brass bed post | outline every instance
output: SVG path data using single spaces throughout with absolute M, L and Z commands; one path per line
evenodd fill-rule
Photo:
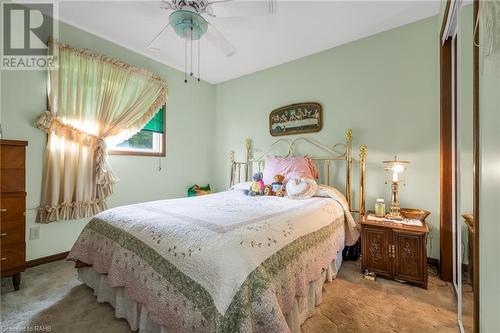
M 366 165 L 367 149 L 366 145 L 362 145 L 360 146 L 359 157 L 360 161 L 358 162 L 360 163 L 359 170 L 360 175 L 359 178 L 359 217 L 361 218 L 365 213 L 365 193 L 366 171 Z
M 234 184 L 235 168 L 235 152 L 233 149 L 230 153 L 230 161 L 231 165 L 230 172 L 230 186 L 231 188 Z
M 348 205 L 351 207 L 352 185 L 351 186 L 352 164 L 352 129 L 347 129 L 345 133 L 346 137 L 346 182 L 345 186 L 346 186 L 345 194 Z
M 252 139 L 248 138 L 246 140 L 246 148 L 245 167 L 245 182 L 247 182 L 251 179 L 250 168 L 251 161 L 253 158 L 253 143 Z

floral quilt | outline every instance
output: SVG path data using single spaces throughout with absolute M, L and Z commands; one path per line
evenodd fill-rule
M 124 286 L 130 298 L 146 306 L 151 317 L 154 321 L 175 332 L 234 332 L 239 331 L 284 332 L 288 330 L 284 316 L 290 308 L 295 296 L 305 291 L 306 284 L 315 279 L 343 247 L 346 241 L 356 239 L 355 223 L 340 195 L 323 187 L 321 196 L 305 200 L 294 200 L 277 197 L 248 197 L 237 191 L 228 191 L 207 196 L 150 202 L 114 208 L 98 214 L 84 229 L 69 254 L 69 259 L 93 266 L 96 271 L 107 275 L 107 282 L 111 287 Z

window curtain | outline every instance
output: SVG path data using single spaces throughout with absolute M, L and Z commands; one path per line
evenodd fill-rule
M 48 110 L 41 114 L 34 125 L 49 134 L 45 152 L 41 203 L 37 215 L 37 222 L 43 223 L 88 217 L 106 209 L 106 198 L 113 193 L 113 185 L 119 180 L 114 174 L 108 161 L 107 146 L 111 146 L 126 140 L 139 131 L 152 119 L 167 99 L 167 84 L 155 74 L 126 64 L 117 60 L 85 50 L 76 49 L 53 41 L 58 54 L 58 68 L 48 70 Z

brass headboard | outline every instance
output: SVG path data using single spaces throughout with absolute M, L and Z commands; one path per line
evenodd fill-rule
M 305 137 L 301 137 L 291 140 L 282 138 L 274 142 L 269 149 L 255 158 L 252 138 L 246 140 L 246 152 L 244 161 L 240 161 L 236 160 L 234 151 L 231 151 L 230 160 L 231 164 L 230 173 L 230 186 L 243 181 L 249 181 L 253 171 L 263 171 L 265 158 L 277 147 L 284 144 L 288 151 L 284 157 L 292 156 L 296 156 L 296 149 L 299 142 L 306 142 L 317 148 L 328 155 L 316 157 L 306 155 L 317 163 L 323 163 L 326 167 L 326 184 L 331 185 L 330 179 L 333 169 L 333 161 L 346 161 L 345 196 L 352 212 L 359 213 L 361 217 L 365 212 L 366 167 L 367 149 L 366 145 L 360 145 L 358 161 L 352 158 L 352 129 L 347 129 L 345 133 L 345 142 L 339 143 L 332 146 L 324 145 L 310 138 Z M 352 205 L 353 175 L 353 162 L 359 166 L 358 207 L 358 209 L 353 209 Z

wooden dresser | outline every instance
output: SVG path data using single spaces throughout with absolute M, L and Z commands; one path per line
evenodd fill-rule
M 15 290 L 19 289 L 21 277 L 21 273 L 25 268 L 25 211 L 26 201 L 25 178 L 25 162 L 27 141 L 4 140 L 0 140 L 0 208 L 1 260 L 0 264 L 2 277 L 7 276 L 12 276 Z
M 429 231 L 427 224 L 423 221 L 423 226 L 414 226 L 391 222 L 379 221 L 370 220 L 367 214 L 361 221 L 362 272 L 374 273 L 379 276 L 419 286 L 427 289 L 427 281 L 428 279 L 427 270 L 426 237 Z

